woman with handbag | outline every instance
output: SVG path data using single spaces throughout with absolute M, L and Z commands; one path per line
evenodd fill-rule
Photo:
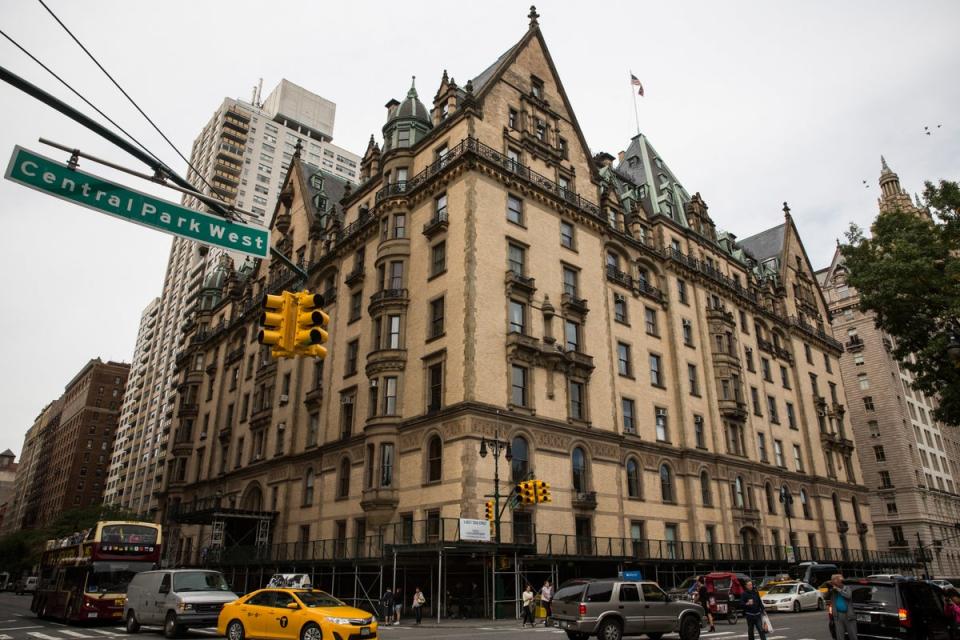
M 419 587 L 416 586 L 412 601 L 412 605 L 415 615 L 415 624 L 420 625 L 422 621 L 422 608 L 425 603 L 425 597 Z

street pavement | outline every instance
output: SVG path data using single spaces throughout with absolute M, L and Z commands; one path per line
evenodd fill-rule
M 70 625 L 36 618 L 29 610 L 30 596 L 17 596 L 11 593 L 0 593 L 0 640 L 117 640 L 127 635 L 123 627 L 114 623 L 79 625 Z M 492 640 L 515 640 L 523 637 L 529 640 L 565 640 L 565 633 L 559 629 L 539 627 L 522 629 L 517 621 L 461 620 L 442 620 L 438 626 L 435 620 L 425 620 L 420 627 L 405 619 L 400 626 L 381 627 L 380 637 L 389 640 L 437 640 L 488 637 Z M 770 615 L 776 631 L 768 635 L 768 640 L 830 640 L 825 612 L 814 611 L 797 614 L 784 613 Z M 702 632 L 701 638 L 721 640 L 742 640 L 747 638 L 745 621 L 739 620 L 734 626 L 722 621 L 714 633 Z M 203 640 L 219 637 L 215 629 L 192 629 L 187 632 L 184 640 Z M 143 640 L 162 640 L 161 627 L 145 627 L 141 633 Z M 677 640 L 677 634 L 668 634 L 663 638 Z

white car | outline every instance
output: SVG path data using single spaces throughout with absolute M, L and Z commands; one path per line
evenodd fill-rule
M 761 600 L 768 611 L 788 611 L 799 612 L 805 609 L 816 609 L 823 610 L 825 606 L 823 594 L 809 584 L 800 582 L 773 584 Z

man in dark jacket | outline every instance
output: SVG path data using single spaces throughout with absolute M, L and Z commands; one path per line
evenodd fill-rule
M 748 640 L 755 640 L 754 632 L 754 628 L 758 629 L 760 640 L 766 640 L 766 632 L 763 625 L 763 618 L 765 611 L 761 598 L 758 592 L 755 588 L 752 580 L 748 580 L 745 585 L 745 589 L 740 598 L 747 624 L 748 636 Z
M 385 625 L 391 625 L 394 612 L 394 592 L 389 588 L 387 588 L 381 598 L 381 604 L 383 611 L 383 621 Z

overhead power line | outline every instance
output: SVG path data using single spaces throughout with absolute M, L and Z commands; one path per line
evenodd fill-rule
M 0 34 L 56 79 L 86 104 L 109 122 L 147 153 L 159 162 L 162 162 L 159 158 L 137 139 L 111 118 L 51 69 L 0 28 Z
M 226 201 L 214 188 L 205 178 L 179 150 L 137 103 L 121 86 L 96 58 L 71 31 L 43 0 L 37 0 L 54 19 L 107 77 L 114 85 L 127 99 L 187 165 L 211 191 L 211 193 L 221 200 Z

